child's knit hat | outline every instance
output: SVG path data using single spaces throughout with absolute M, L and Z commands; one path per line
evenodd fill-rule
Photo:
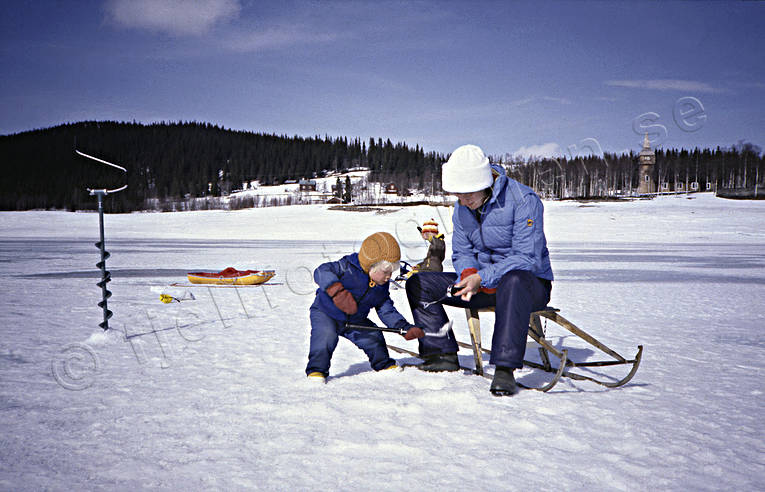
M 394 268 L 398 268 L 401 255 L 399 245 L 394 237 L 390 234 L 386 232 L 376 232 L 368 237 L 363 241 L 358 255 L 360 264 L 365 273 L 369 273 L 370 268 L 375 264 L 384 260 L 388 261 L 394 265 Z
M 438 223 L 433 220 L 435 219 L 431 219 L 429 220 L 424 222 L 422 227 L 417 229 L 419 229 L 421 233 L 432 233 L 437 235 L 438 233 Z

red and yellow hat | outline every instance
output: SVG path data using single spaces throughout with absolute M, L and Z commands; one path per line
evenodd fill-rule
M 424 222 L 422 228 L 420 228 L 421 233 L 432 233 L 437 235 L 438 233 L 438 223 L 433 220 L 435 219 L 431 219 L 429 220 Z

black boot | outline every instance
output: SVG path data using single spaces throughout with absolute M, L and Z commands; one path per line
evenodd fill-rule
M 425 362 L 417 366 L 421 370 L 429 372 L 442 372 L 446 371 L 450 372 L 459 370 L 460 368 L 457 353 L 446 353 L 444 354 L 437 354 L 425 357 Z
M 490 390 L 493 395 L 498 396 L 511 396 L 517 393 L 519 390 L 513 374 L 514 368 L 497 366 L 494 375 Z

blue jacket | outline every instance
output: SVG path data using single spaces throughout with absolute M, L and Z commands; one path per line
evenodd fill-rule
M 395 308 L 389 294 L 389 284 L 370 286 L 371 281 L 367 273 L 362 270 L 358 258 L 358 252 L 343 257 L 337 261 L 324 263 L 314 270 L 314 280 L 319 285 L 312 308 L 317 308 L 339 322 L 359 323 L 365 321 L 371 308 L 375 308 L 379 318 L 387 327 L 406 330 L 412 326 Z M 352 294 L 358 305 L 358 312 L 353 315 L 348 315 L 336 307 L 332 300 L 326 292 L 326 288 L 339 281 Z
M 452 259 L 457 274 L 468 268 L 476 268 L 482 280 L 482 287 L 495 288 L 504 274 L 512 270 L 529 271 L 537 277 L 553 281 L 553 276 L 543 226 L 543 203 L 532 189 L 509 178 L 501 167 L 492 166 L 496 178 L 492 187 L 492 195 L 483 207 L 480 224 L 473 211 L 457 202 L 453 216 L 454 233 L 452 243 L 453 254 Z

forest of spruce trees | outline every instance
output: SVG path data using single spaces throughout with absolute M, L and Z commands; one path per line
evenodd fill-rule
M 656 149 L 656 163 L 653 167 L 653 180 L 657 191 L 670 193 L 696 191 L 714 191 L 724 196 L 723 190 L 747 191 L 750 196 L 756 185 L 762 187 L 765 182 L 765 156 L 757 146 L 742 141 L 728 148 L 704 149 Z M 637 153 L 621 154 L 604 153 L 601 157 L 593 156 L 535 160 L 526 163 L 508 162 L 508 174 L 515 179 L 532 187 L 543 197 L 563 199 L 570 198 L 599 198 L 615 196 L 631 196 L 637 192 L 638 177 Z
M 146 124 L 90 121 L 69 124 L 0 137 L 0 160 L 3 176 L 0 192 L 0 210 L 58 209 L 77 210 L 93 209 L 96 201 L 84 190 L 89 187 L 112 188 L 126 184 L 124 174 L 75 154 L 75 149 L 126 167 L 128 190 L 106 197 L 105 206 L 108 212 L 126 212 L 158 208 L 156 204 L 193 198 L 221 196 L 249 181 L 258 180 L 263 185 L 277 184 L 289 179 L 311 178 L 327 172 L 367 166 L 371 171 L 370 181 L 396 184 L 399 190 L 420 190 L 426 193 L 438 193 L 440 189 L 440 166 L 447 156 L 388 140 L 284 136 L 229 130 L 209 124 L 192 122 Z M 629 195 L 637 188 L 637 155 L 628 154 L 522 161 L 500 157 L 492 160 L 504 166 L 510 176 L 530 186 L 547 198 L 587 198 Z M 764 168 L 761 150 L 750 144 L 740 143 L 729 148 L 657 151 L 654 180 L 659 190 L 673 191 L 692 189 L 692 183 L 698 183 L 699 191 L 762 186 Z

